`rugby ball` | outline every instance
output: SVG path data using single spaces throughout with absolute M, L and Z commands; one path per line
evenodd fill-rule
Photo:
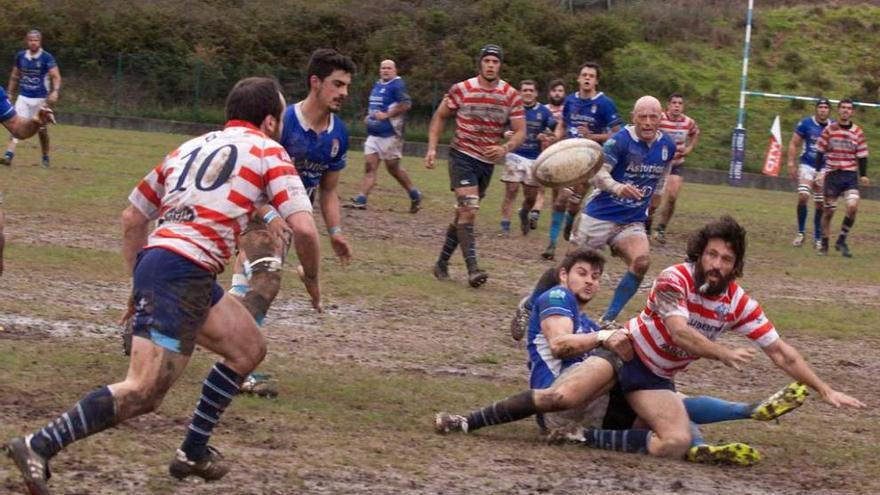
M 604 162 L 603 148 L 600 144 L 592 140 L 584 138 L 571 138 L 557 142 L 545 149 L 535 161 L 533 167 L 533 174 L 535 179 L 544 186 L 553 187 L 565 187 L 584 182 L 594 176 L 600 169 Z

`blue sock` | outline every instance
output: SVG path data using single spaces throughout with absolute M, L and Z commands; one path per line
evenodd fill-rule
M 753 408 L 752 404 L 740 402 L 732 402 L 709 396 L 686 397 L 683 402 L 690 418 L 695 424 L 705 424 L 733 420 L 746 419 L 750 418 Z
M 607 450 L 636 453 L 647 453 L 648 438 L 651 430 L 643 429 L 613 430 L 589 428 L 584 431 L 586 440 L 586 444 L 591 447 Z
M 571 225 L 574 221 L 575 215 L 570 212 L 566 211 L 565 214 L 565 224 L 567 225 Z
M 414 188 L 410 190 L 409 191 L 409 198 L 414 201 L 420 198 L 421 198 L 421 193 L 418 188 Z
M 5 153 L 6 157 L 11 158 L 15 157 L 14 156 L 14 152 L 7 150 Z
M 804 204 L 797 204 L 797 210 L 798 232 L 803 233 L 805 230 L 806 221 L 808 213 L 807 206 Z
M 238 391 L 243 380 L 237 373 L 218 361 L 214 366 L 203 383 L 201 398 L 195 410 L 185 438 L 180 448 L 187 456 L 188 460 L 197 461 L 205 457 L 207 453 L 207 445 L 213 429 L 219 420 L 221 415 Z
M 357 203 L 363 205 L 367 203 L 367 199 L 366 196 L 362 195 L 359 194 L 355 199 L 355 203 Z
M 114 426 L 117 422 L 116 417 L 115 402 L 109 387 L 105 386 L 91 392 L 87 395 L 71 409 L 55 419 L 33 435 L 30 444 L 32 449 L 45 458 L 50 459 L 65 447 L 71 443 Z
M 823 212 L 823 208 L 816 208 L 814 218 L 814 238 L 819 241 L 822 237 L 822 231 L 821 227 Z
M 561 212 L 553 210 L 551 218 L 551 225 L 549 233 L 550 242 L 555 245 L 559 236 L 565 216 L 565 212 Z
M 691 443 L 691 447 L 703 445 L 707 443 L 703 437 L 701 432 L 698 426 L 695 422 L 691 421 L 690 424 L 690 430 L 692 437 Z
M 608 308 L 602 318 L 607 321 L 616 319 L 619 314 L 628 301 L 634 296 L 638 289 L 641 279 L 630 271 L 627 271 L 620 281 L 609 304 Z
M 500 224 L 502 231 L 507 232 L 509 232 L 510 228 L 511 222 L 510 220 L 501 220 Z

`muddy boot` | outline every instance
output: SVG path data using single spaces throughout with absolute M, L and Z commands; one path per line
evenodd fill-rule
M 16 464 L 23 478 L 28 495 L 50 495 L 47 481 L 51 475 L 49 469 L 47 460 L 35 452 L 30 446 L 31 434 L 24 438 L 19 437 L 12 440 L 4 447 L 8 457 Z
M 186 455 L 182 450 L 178 449 L 174 458 L 169 465 L 169 474 L 174 477 L 180 480 L 190 476 L 202 477 L 206 481 L 212 481 L 219 480 L 229 472 L 230 468 L 228 464 L 218 450 L 211 446 L 208 446 L 207 454 L 204 459 L 196 461 L 189 460 Z
M 268 398 L 276 398 L 278 395 L 278 390 L 269 380 L 269 376 L 262 373 L 253 373 L 247 377 L 240 387 L 239 392 L 249 395 Z
M 473 288 L 477 288 L 483 285 L 487 281 L 489 276 L 487 272 L 479 269 L 469 272 L 468 281 L 469 285 Z
M 433 275 L 439 280 L 447 280 L 450 278 L 448 270 L 448 266 L 447 263 L 438 260 L 433 267 Z

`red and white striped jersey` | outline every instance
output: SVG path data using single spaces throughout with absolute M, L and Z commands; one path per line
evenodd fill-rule
M 481 88 L 477 77 L 453 84 L 444 100 L 450 109 L 457 111 L 455 135 L 450 147 L 488 164 L 493 162 L 485 153 L 487 147 L 500 143 L 504 133 L 506 125 L 510 119 L 524 118 L 523 103 L 518 91 L 505 81 L 499 80 L 496 86 L 490 89 Z
M 672 138 L 676 145 L 677 149 L 674 159 L 671 163 L 673 166 L 682 164 L 685 160 L 681 153 L 687 145 L 687 143 L 700 133 L 700 131 L 695 120 L 683 114 L 679 119 L 673 119 L 663 112 L 661 116 L 660 131 Z
M 780 337 L 758 303 L 747 295 L 743 289 L 734 282 L 730 283 L 727 290 L 715 298 L 698 293 L 694 280 L 695 264 L 683 263 L 667 268 L 658 275 L 649 294 L 646 307 L 640 314 L 626 323 L 626 328 L 631 332 L 636 353 L 646 366 L 659 376 L 671 379 L 678 372 L 683 370 L 698 357 L 675 345 L 663 320 L 671 316 L 680 316 L 686 318 L 689 326 L 713 341 L 723 332 L 732 330 L 745 336 L 762 347 L 772 344 Z
M 547 103 L 546 106 L 551 112 L 554 118 L 557 122 L 562 122 L 562 114 L 563 106 L 562 104 L 558 105 L 554 105 L 550 103 Z
M 849 129 L 844 128 L 840 124 L 835 122 L 826 126 L 817 141 L 816 150 L 825 154 L 825 169 L 829 171 L 837 170 L 858 171 L 858 159 L 868 157 L 867 143 L 861 127 L 853 123 Z
M 158 220 L 145 248 L 162 248 L 176 253 L 215 273 L 220 273 L 231 256 L 239 234 L 249 218 L 256 209 L 270 202 L 284 218 L 301 211 L 311 212 L 311 204 L 301 181 L 286 151 L 278 144 L 249 123 L 241 121 L 229 121 L 223 130 L 211 132 L 186 142 L 172 152 L 138 184 L 129 197 L 130 203 L 151 220 Z

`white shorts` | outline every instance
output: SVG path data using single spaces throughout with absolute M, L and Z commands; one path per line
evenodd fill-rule
M 583 431 L 583 428 L 593 427 L 600 428 L 608 409 L 609 397 L 607 393 L 572 408 L 561 411 L 542 414 L 541 420 L 546 431 L 559 430 L 567 431 L 577 434 Z M 571 366 L 562 372 L 553 383 L 556 384 L 575 372 L 576 369 L 585 363 L 581 362 Z
M 399 160 L 402 156 L 403 140 L 397 136 L 382 137 L 374 136 L 368 136 L 364 144 L 364 155 L 377 154 L 380 160 Z
M 16 101 L 15 106 L 16 113 L 23 118 L 28 119 L 35 117 L 38 113 L 40 108 L 45 105 L 46 99 L 44 98 L 32 98 L 19 95 Z
M 800 181 L 808 181 L 812 183 L 817 182 L 821 182 L 821 180 L 824 176 L 824 171 L 817 171 L 814 167 L 807 165 L 803 164 L 799 164 L 798 173 L 798 177 Z
M 647 238 L 644 222 L 637 222 L 622 224 L 601 220 L 591 217 L 582 211 L 578 216 L 571 238 L 571 242 L 578 246 L 601 250 L 607 245 L 612 247 L 621 240 L 628 237 L 638 235 Z
M 541 185 L 534 179 L 533 172 L 533 168 L 534 160 L 528 159 L 514 153 L 508 153 L 505 157 L 504 169 L 501 176 L 501 181 L 513 183 L 523 183 L 524 185 L 537 187 Z

